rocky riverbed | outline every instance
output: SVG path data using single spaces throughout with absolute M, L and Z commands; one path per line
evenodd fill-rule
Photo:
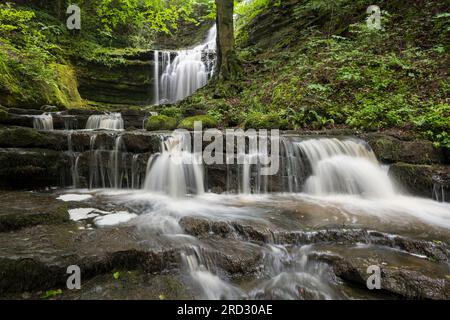
M 132 111 L 123 114 L 124 130 L 84 130 L 91 113 L 74 111 L 53 114 L 54 130 L 37 130 L 33 128 L 32 111 L 10 110 L 0 126 L 0 299 L 359 299 L 449 299 L 450 285 L 449 249 L 450 241 L 450 165 L 447 151 L 433 148 L 432 143 L 403 132 L 362 133 L 346 130 L 283 132 L 280 157 L 281 171 L 263 181 L 258 178 L 258 168 L 239 165 L 205 164 L 202 168 L 184 167 L 184 172 L 169 166 L 163 160 L 179 155 L 177 150 L 164 150 L 173 137 L 167 132 L 150 132 L 135 129 L 148 115 Z M 68 267 L 74 265 L 81 269 L 81 290 L 69 290 L 66 285 Z M 369 266 L 380 269 L 381 288 L 370 290 L 367 285 Z M 308 149 L 298 152 L 297 147 L 333 151 L 308 165 Z M 320 163 L 330 165 L 319 168 L 327 173 L 323 177 L 315 166 Z M 204 178 L 192 185 L 193 177 L 199 174 Z M 340 192 L 310 188 L 318 185 Z M 170 194 L 175 189 L 182 189 L 183 195 Z M 157 185 L 145 180 L 162 179 Z M 152 168 L 157 159 L 160 167 Z M 314 141 L 310 147 L 303 141 Z M 330 173 L 335 179 L 329 184 Z
M 42 298 L 51 290 L 57 291 L 56 299 L 187 299 L 210 298 L 274 299 L 360 299 L 409 298 L 450 299 L 449 235 L 448 229 L 431 223 L 400 222 L 385 216 L 359 217 L 343 210 L 336 210 L 331 214 L 313 203 L 308 197 L 282 200 L 284 196 L 228 196 L 206 195 L 195 199 L 172 200 L 160 195 L 138 192 L 99 191 L 93 192 L 61 191 L 50 192 L 10 192 L 1 194 L 0 219 L 0 261 L 1 269 L 0 291 L 3 298 Z M 67 268 L 70 264 L 80 266 L 82 273 L 82 290 L 66 290 Z M 371 265 L 381 266 L 381 290 L 369 290 L 366 285 L 367 269 Z M 124 220 L 119 218 L 125 214 L 129 217 Z

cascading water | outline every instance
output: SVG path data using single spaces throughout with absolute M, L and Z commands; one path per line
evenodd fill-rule
M 257 160 L 261 155 L 267 156 L 267 150 L 255 150 L 254 146 L 259 137 L 249 137 L 244 151 L 238 148 L 233 157 L 244 159 L 243 164 L 229 166 L 226 171 L 235 178 L 236 185 L 232 187 L 241 195 L 217 195 L 205 193 L 206 187 L 203 166 L 198 163 L 198 155 L 190 151 L 191 138 L 189 134 L 176 133 L 171 136 L 161 136 L 161 151 L 141 161 L 142 154 L 127 154 L 123 133 L 105 132 L 93 132 L 91 136 L 90 158 L 91 187 L 140 188 L 143 181 L 139 173 L 148 163 L 142 191 L 126 194 L 127 204 L 142 213 L 131 222 L 149 237 L 147 242 L 180 250 L 182 264 L 180 268 L 200 298 L 217 299 L 331 299 L 347 297 L 330 276 L 331 272 L 328 264 L 318 259 L 314 245 L 304 245 L 301 241 L 283 245 L 284 233 L 274 233 L 255 244 L 246 238 L 245 225 L 253 226 L 258 230 L 284 228 L 297 231 L 305 226 L 314 229 L 316 223 L 332 220 L 339 214 L 346 217 L 349 227 L 362 216 L 380 216 L 384 226 L 386 217 L 395 221 L 417 221 L 449 229 L 448 206 L 429 200 L 397 195 L 385 169 L 379 164 L 372 150 L 364 141 L 350 138 L 345 139 L 298 137 L 286 136 L 282 138 L 282 145 L 279 187 L 285 194 L 268 194 L 272 177 L 260 176 L 261 163 Z M 255 255 L 259 257 L 257 276 L 249 283 L 242 284 L 228 276 L 221 259 L 242 249 L 243 257 Z M 187 222 L 190 227 L 202 232 L 206 223 L 206 232 L 198 235 L 189 232 L 181 221 L 184 217 L 202 219 L 197 229 L 195 222 Z M 369 225 L 377 228 L 382 224 Z M 261 193 L 254 196 L 249 193 Z M 327 248 L 318 248 L 319 252 Z
M 176 56 L 172 61 L 171 56 L 172 53 L 167 51 L 163 52 L 155 51 L 155 60 L 154 75 L 155 79 L 159 79 L 159 81 L 155 81 L 154 88 L 155 104 L 174 103 L 183 99 L 189 96 L 200 88 L 206 85 L 208 80 L 213 74 L 215 62 L 216 41 L 217 31 L 215 25 L 209 31 L 206 40 L 201 44 L 191 49 L 181 50 L 174 53 Z M 164 72 L 160 76 L 160 69 Z
M 97 115 L 93 115 L 89 117 L 86 125 L 86 129 L 93 130 L 101 129 L 108 130 L 124 130 L 124 123 L 122 117 L 120 113 L 109 113 L 107 114 Z
M 126 148 L 123 142 L 123 138 L 120 134 L 115 136 L 113 149 L 108 149 L 105 145 L 98 141 L 98 134 L 93 134 L 90 139 L 89 164 L 89 188 L 114 188 L 118 189 L 125 188 L 132 188 L 131 183 L 133 179 L 129 163 L 133 161 L 129 159 L 130 155 L 126 152 Z M 134 180 L 138 179 L 136 176 Z
M 294 142 L 294 146 L 300 150 L 300 153 L 305 155 L 309 166 L 312 172 L 311 176 L 306 180 L 304 187 L 304 191 L 308 193 L 317 195 L 340 194 L 347 194 L 360 195 L 366 197 L 390 197 L 394 195 L 394 188 L 386 172 L 379 164 L 373 152 L 368 145 L 361 141 L 350 139 L 342 140 L 325 138 L 327 139 L 309 139 L 298 142 Z
M 45 114 L 33 116 L 33 128 L 39 130 L 43 130 L 48 131 L 53 130 L 53 118 L 51 114 L 49 113 L 43 113 Z
M 191 141 L 184 135 L 178 133 L 173 136 L 163 137 L 162 146 L 161 145 L 162 152 L 150 158 L 148 164 L 148 170 L 144 185 L 144 189 L 153 191 L 162 192 L 176 198 L 184 197 L 187 194 L 203 194 L 205 189 L 204 184 L 203 169 L 199 161 L 194 153 L 189 152 L 190 146 L 186 145 Z

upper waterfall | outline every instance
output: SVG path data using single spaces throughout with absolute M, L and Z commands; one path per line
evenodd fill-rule
M 200 88 L 206 85 L 214 70 L 217 32 L 215 24 L 208 32 L 206 39 L 203 43 L 193 48 L 184 50 L 177 51 L 173 53 L 166 51 L 155 51 L 155 57 L 154 76 L 157 80 L 154 84 L 154 94 L 155 104 L 174 103 L 188 97 Z M 170 55 L 176 55 L 173 60 Z

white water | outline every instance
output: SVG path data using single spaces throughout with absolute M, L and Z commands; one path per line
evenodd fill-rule
M 39 130 L 41 130 L 50 131 L 54 129 L 53 124 L 53 118 L 51 114 L 49 113 L 45 113 L 41 115 L 37 115 L 33 116 L 33 128 Z
M 93 130 L 101 129 L 108 130 L 124 130 L 124 123 L 122 117 L 120 113 L 106 113 L 108 114 L 97 115 L 93 115 L 89 117 L 86 125 L 86 129 Z
M 312 174 L 306 181 L 304 188 L 305 192 L 316 195 L 345 194 L 350 194 L 373 198 L 388 197 L 394 196 L 394 189 L 386 171 L 379 164 L 373 152 L 368 145 L 361 141 L 348 139 L 344 140 L 324 138 L 326 139 L 310 139 L 303 141 L 294 143 L 306 157 L 312 170 Z
M 159 95 L 159 68 L 160 70 L 159 61 L 159 52 L 160 51 L 156 50 L 154 52 L 154 104 L 157 105 L 158 105 L 160 100 Z
M 171 52 L 155 52 L 155 63 L 154 76 L 160 80 L 155 82 L 154 92 L 156 104 L 174 103 L 183 99 L 189 96 L 200 88 L 206 85 L 213 72 L 215 60 L 213 57 L 216 50 L 216 38 L 217 34 L 216 25 L 209 30 L 207 37 L 203 43 L 191 49 L 182 50 L 175 52 L 176 56 L 171 62 Z M 159 70 L 164 69 L 160 77 Z
M 161 192 L 176 198 L 184 197 L 188 194 L 203 194 L 205 189 L 204 184 L 203 169 L 196 158 L 196 155 L 188 151 L 187 140 L 185 136 L 181 135 L 176 135 L 168 137 L 163 137 L 162 146 L 162 152 L 149 158 L 148 169 L 144 185 L 145 190 Z

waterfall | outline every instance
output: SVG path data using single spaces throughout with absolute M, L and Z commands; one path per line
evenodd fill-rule
M 159 52 L 160 51 L 156 50 L 154 52 L 154 104 L 157 105 L 158 105 L 160 100 L 159 97 Z
M 206 40 L 201 44 L 191 49 L 181 50 L 176 52 L 176 57 L 171 61 L 171 52 L 166 51 L 161 54 L 155 50 L 155 65 L 154 76 L 160 81 L 155 81 L 155 96 L 156 104 L 174 103 L 183 99 L 189 96 L 200 88 L 206 85 L 208 80 L 213 74 L 215 62 L 216 40 L 217 32 L 216 25 L 209 30 Z M 163 71 L 161 76 L 158 74 L 161 67 Z
M 303 190 L 307 193 L 318 195 L 345 194 L 360 195 L 366 197 L 390 197 L 395 195 L 393 185 L 388 176 L 387 171 L 380 166 L 373 152 L 367 144 L 359 140 L 349 139 L 341 140 L 334 138 L 321 138 L 317 139 L 309 139 L 298 141 L 294 141 L 287 152 L 294 152 L 293 156 L 303 162 L 299 164 L 295 162 L 289 161 L 287 171 L 297 178 L 305 174 L 306 171 L 311 173 L 304 183 Z M 292 153 L 287 155 L 292 157 Z
M 144 189 L 153 191 L 162 192 L 176 198 L 183 197 L 188 194 L 203 194 L 205 189 L 204 185 L 203 166 L 199 164 L 195 154 L 188 151 L 191 147 L 187 144 L 191 142 L 186 135 L 178 134 L 171 136 L 162 138 L 162 152 L 149 158 L 148 169 L 144 185 Z
M 181 257 L 183 264 L 187 270 L 186 270 L 194 282 L 200 289 L 202 292 L 204 299 L 215 300 L 225 300 L 236 299 L 244 297 L 245 295 L 243 291 L 229 283 L 223 280 L 210 269 L 215 269 L 214 258 L 209 256 L 205 251 L 198 247 L 192 245 L 188 247 L 187 252 L 182 252 Z
M 126 152 L 122 137 L 121 135 L 118 135 L 115 140 L 115 145 L 112 157 L 113 162 L 112 160 L 111 163 L 112 167 L 111 169 L 112 173 L 113 187 L 117 189 L 122 187 L 122 181 L 123 175 L 122 177 L 123 171 L 121 170 L 122 168 L 122 163 L 126 163 L 126 158 L 123 157 L 127 156 L 122 152 Z
M 97 115 L 93 115 L 89 117 L 86 125 L 86 129 L 94 130 L 98 129 L 113 130 L 124 130 L 124 123 L 122 117 L 120 113 L 106 113 L 108 114 Z
M 41 115 L 37 115 L 33 116 L 33 128 L 37 130 L 44 130 L 48 131 L 53 130 L 53 118 L 51 114 L 49 113 L 45 113 Z
M 68 140 L 68 154 L 70 161 L 70 172 L 72 180 L 72 187 L 76 189 L 79 183 L 79 165 L 80 153 L 76 153 L 73 146 L 72 137 L 73 131 L 69 132 L 67 136 Z
M 259 193 L 267 193 L 267 176 L 262 176 L 260 172 L 262 165 L 260 161 L 262 157 L 267 156 L 267 150 L 258 150 L 258 142 L 259 140 L 257 135 L 248 135 L 248 151 L 242 150 L 238 150 L 237 158 L 240 159 L 239 163 L 243 163 L 238 166 L 238 174 L 240 177 L 238 180 L 240 193 L 244 194 Z

